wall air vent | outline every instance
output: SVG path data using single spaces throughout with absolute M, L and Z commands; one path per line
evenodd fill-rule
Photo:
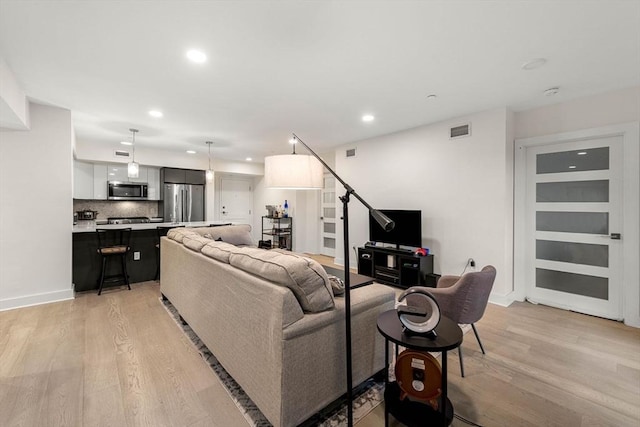
M 355 157 L 356 153 L 356 149 L 354 148 L 350 149 L 347 149 L 346 152 L 346 157 Z
M 465 137 L 470 135 L 470 123 L 450 128 L 450 139 Z
M 128 151 L 122 150 L 115 150 L 114 153 L 115 157 L 121 157 L 128 158 L 130 157 L 130 153 Z

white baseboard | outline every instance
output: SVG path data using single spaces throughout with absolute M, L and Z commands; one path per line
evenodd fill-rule
M 625 317 L 624 322 L 625 325 L 637 328 L 640 328 L 640 318 L 636 317 Z
M 0 311 L 8 310 L 25 307 L 61 301 L 74 299 L 74 295 L 75 293 L 73 289 L 66 289 L 57 291 L 30 295 L 0 300 Z
M 513 292 L 508 293 L 510 294 L 504 295 L 490 294 L 489 301 L 490 303 L 501 306 L 506 307 L 510 306 L 513 302 L 517 300 L 514 296 Z

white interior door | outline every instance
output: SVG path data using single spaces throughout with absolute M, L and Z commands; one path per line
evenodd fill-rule
M 321 198 L 321 209 L 320 240 L 321 254 L 333 257 L 335 257 L 336 237 L 336 205 L 335 178 L 329 174 L 325 174 Z
M 235 223 L 252 224 L 253 191 L 252 190 L 252 180 L 236 177 L 226 177 L 222 176 L 220 180 L 220 202 L 218 205 L 218 219 Z
M 622 137 L 616 136 L 528 147 L 526 152 L 525 255 L 527 298 L 532 301 L 593 315 L 616 319 L 622 319 L 622 246 L 620 238 L 622 234 Z

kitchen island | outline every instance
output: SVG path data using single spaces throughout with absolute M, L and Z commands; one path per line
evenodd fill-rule
M 127 258 L 127 269 L 131 284 L 155 279 L 157 264 L 156 245 L 158 241 L 157 227 L 204 227 L 214 224 L 229 224 L 223 221 L 170 223 L 170 222 L 129 224 L 95 225 L 95 222 L 81 222 L 73 227 L 73 255 L 72 270 L 74 289 L 78 292 L 98 289 L 98 281 L 101 269 L 101 256 L 97 253 L 98 243 L 96 233 L 96 228 L 105 229 L 112 229 L 131 228 L 132 232 L 130 245 L 131 249 Z M 113 262 L 108 265 L 106 275 L 118 273 L 120 267 Z M 139 253 L 139 259 L 134 260 L 134 254 Z

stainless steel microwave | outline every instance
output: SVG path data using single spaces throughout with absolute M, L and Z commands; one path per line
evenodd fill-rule
M 108 200 L 146 200 L 148 197 L 148 183 L 121 182 L 111 181 L 108 184 Z

